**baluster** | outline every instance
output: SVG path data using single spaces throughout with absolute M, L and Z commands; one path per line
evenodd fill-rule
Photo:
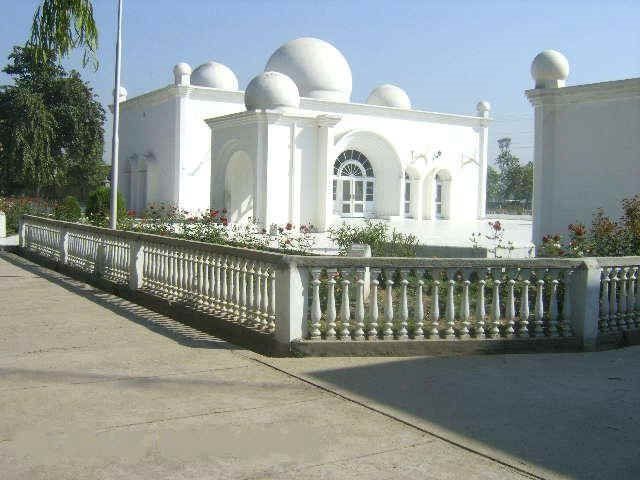
M 424 307 L 423 302 L 424 270 L 418 270 L 415 272 L 417 277 L 416 292 L 416 301 L 414 315 L 414 323 L 415 327 L 414 334 L 414 339 L 424 339 Z
M 470 271 L 464 268 L 461 272 L 463 284 L 463 289 L 460 301 L 460 317 L 461 319 L 459 331 L 459 336 L 466 339 L 470 338 L 469 330 L 470 326 L 470 301 L 469 297 L 470 275 Z
M 601 286 L 600 309 L 600 323 L 599 327 L 601 332 L 607 332 L 609 328 L 609 285 L 610 281 L 608 268 L 603 268 L 602 271 Z
M 241 301 L 240 299 L 241 295 L 240 288 L 240 281 L 241 271 L 240 258 L 236 258 L 234 264 L 234 316 L 236 321 L 240 320 L 241 305 Z
M 327 299 L 327 309 L 326 313 L 327 319 L 327 325 L 326 340 L 335 340 L 336 336 L 336 315 L 335 292 L 335 288 L 337 271 L 333 270 L 327 269 L 327 274 L 328 278 L 327 282 L 328 286 Z
M 235 293 L 234 289 L 235 285 L 235 264 L 234 257 L 227 257 L 227 312 L 233 317 L 235 308 L 234 301 L 234 297 Z
M 611 268 L 611 280 L 609 288 L 609 327 L 610 331 L 618 331 L 617 304 L 618 306 L 617 299 L 618 268 L 614 267 L 615 268 Z
M 228 310 L 228 259 L 226 256 L 221 259 L 221 266 L 220 275 L 222 284 L 221 287 L 221 310 L 226 313 Z
M 431 320 L 431 328 L 428 333 L 429 338 L 434 339 L 439 339 L 439 334 L 440 312 L 439 303 L 440 271 L 435 270 L 431 272 L 433 280 L 432 297 Z
M 311 327 L 310 338 L 313 340 L 321 340 L 321 333 L 320 329 L 321 325 L 321 314 L 320 297 L 319 293 L 321 281 L 320 282 L 321 269 L 317 268 L 313 268 L 311 271 L 312 279 L 311 283 L 312 287 L 312 300 L 310 316 L 311 314 Z
M 364 288 L 365 282 L 364 278 L 365 272 L 365 268 L 358 268 L 356 271 L 356 294 L 355 317 L 355 323 L 354 340 L 364 340 L 364 316 L 365 312 L 364 303 Z
M 203 252 L 201 258 L 201 262 L 202 266 L 201 268 L 202 282 L 201 297 L 202 301 L 201 303 L 201 307 L 208 310 L 209 306 L 209 257 L 208 253 Z
M 276 296 L 276 274 L 275 269 L 271 268 L 269 279 L 269 295 L 270 299 L 269 304 L 269 313 L 268 320 L 269 318 L 268 327 L 270 332 L 274 332 L 276 327 L 276 306 L 275 302 Z
M 486 338 L 485 321 L 486 316 L 485 301 L 486 273 L 484 269 L 478 272 L 478 289 L 474 327 L 474 333 L 476 338 Z
M 240 320 L 239 318 L 240 323 L 244 323 L 247 319 L 247 270 L 248 262 L 243 260 L 241 264 L 240 277 Z
M 638 320 L 637 305 L 638 300 L 636 290 L 636 282 L 638 270 L 638 267 L 632 267 L 631 271 L 630 280 L 629 290 L 628 305 L 629 315 L 630 313 L 629 321 L 631 328 L 638 328 Z
M 262 285 L 263 290 L 261 296 L 262 301 L 261 316 L 261 325 L 263 330 L 268 330 L 269 326 L 268 316 L 269 308 L 269 296 L 268 283 L 270 272 L 268 266 L 264 264 L 262 271 L 263 280 Z
M 564 337 L 573 337 L 571 304 L 572 300 L 571 294 L 572 284 L 572 278 L 573 270 L 565 270 L 563 275 L 564 293 L 562 303 L 562 312 L 560 325 L 561 335 Z
M 391 340 L 394 338 L 393 333 L 394 313 L 393 308 L 393 294 L 392 289 L 394 283 L 392 279 L 394 270 L 385 270 L 385 291 L 384 314 L 384 319 L 383 340 Z
M 401 292 L 400 315 L 400 327 L 398 331 L 398 339 L 404 340 L 408 339 L 408 330 L 407 330 L 409 314 L 408 313 L 408 291 L 407 287 L 409 282 L 407 278 L 408 272 L 405 268 L 400 270 L 401 286 Z
M 349 291 L 350 282 L 348 278 L 349 271 L 342 269 L 340 275 L 341 275 L 342 297 L 340 313 L 341 327 L 340 336 L 342 341 L 347 341 L 351 339 L 350 334 L 350 314 Z
M 501 313 L 500 304 L 500 288 L 501 282 L 500 278 L 501 272 L 501 268 L 497 268 L 492 271 L 493 283 L 493 287 L 491 311 L 491 327 L 488 333 L 492 337 L 500 337 L 500 332 L 499 328 L 500 326 Z
M 180 273 L 180 282 L 179 286 L 180 290 L 180 298 L 184 298 L 186 292 L 187 278 L 188 280 L 187 271 L 187 262 L 186 257 L 184 251 L 179 251 L 179 259 L 180 267 L 179 265 Z
M 549 272 L 552 278 L 551 283 L 551 291 L 549 300 L 548 315 L 548 330 L 549 336 L 554 337 L 559 336 L 558 329 L 558 296 L 557 291 L 559 282 L 557 278 L 557 271 L 552 270 Z
M 545 283 L 542 277 L 544 274 L 543 270 L 539 272 L 536 272 L 537 284 L 536 300 L 535 304 L 534 313 L 534 327 L 533 336 L 540 336 L 544 334 L 543 326 L 544 308 L 543 298 L 544 292 L 544 285 Z
M 247 288 L 248 286 L 247 311 L 247 321 L 255 325 L 255 313 L 256 305 L 254 292 L 256 272 L 255 271 L 255 264 L 253 261 L 248 269 Z
M 627 290 L 628 272 L 628 268 L 620 268 L 621 273 L 620 284 L 620 290 L 618 312 L 618 326 L 619 330 L 628 330 L 629 326 L 627 322 Z
M 215 300 L 216 310 L 220 311 L 222 308 L 222 259 L 219 255 L 214 259 L 215 281 L 214 279 L 215 287 Z
M 372 269 L 370 271 L 370 283 L 369 306 L 368 340 L 378 340 L 378 320 L 379 316 L 378 301 L 378 287 L 379 283 L 378 278 L 380 271 Z
M 517 337 L 525 337 L 529 336 L 529 318 L 530 314 L 529 301 L 529 292 L 530 282 L 529 277 L 531 273 L 527 270 L 522 270 L 521 273 L 522 280 L 521 285 L 520 312 Z
M 509 279 L 507 283 L 507 289 L 506 310 L 505 315 L 507 321 L 505 331 L 505 336 L 509 338 L 513 337 L 515 332 L 515 321 L 516 317 L 515 300 L 514 288 L 516 282 L 514 278 L 517 276 L 517 271 L 513 271 L 508 275 Z
M 449 269 L 445 271 L 445 275 L 447 282 L 447 300 L 445 312 L 446 323 L 447 327 L 444 331 L 444 338 L 450 339 L 455 337 L 455 306 L 454 297 L 456 281 L 455 280 L 455 270 Z
M 256 328 L 261 327 L 261 317 L 262 295 L 262 266 L 260 263 L 256 263 L 255 270 L 255 313 L 254 324 Z

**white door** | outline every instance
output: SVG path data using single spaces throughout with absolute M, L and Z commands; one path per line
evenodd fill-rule
M 361 179 L 343 179 L 340 180 L 341 193 L 340 191 L 339 194 L 341 201 L 341 212 L 342 216 L 351 217 L 360 217 L 365 215 L 365 181 Z

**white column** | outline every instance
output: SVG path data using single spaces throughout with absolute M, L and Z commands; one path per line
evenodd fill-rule
M 333 169 L 336 153 L 334 150 L 334 134 L 333 127 L 340 121 L 340 117 L 322 115 L 317 117 L 317 159 L 318 177 L 317 214 L 316 225 L 319 231 L 326 231 L 330 224 L 333 213 L 333 201 L 332 196 L 333 186 L 332 181 Z
M 479 144 L 478 149 L 479 157 L 479 161 L 478 200 L 478 218 L 486 218 L 486 189 L 488 162 L 488 133 L 489 117 L 488 102 L 480 102 L 477 107 L 478 115 L 486 119 L 481 121 L 478 131 L 479 135 Z
M 301 220 L 301 191 L 302 185 L 300 152 L 296 147 L 296 138 L 301 129 L 293 122 L 290 127 L 290 160 L 289 169 L 290 173 L 289 178 L 289 221 L 298 226 Z
M 177 93 L 175 107 L 174 141 L 173 176 L 173 191 L 172 200 L 176 205 L 180 205 L 181 201 L 180 189 L 184 183 L 182 177 L 183 163 L 187 160 L 189 143 L 187 140 L 188 122 L 188 102 L 191 87 L 177 87 Z
M 423 180 L 421 177 L 420 179 L 413 181 L 411 186 L 412 190 L 411 192 L 412 196 L 412 211 L 414 219 L 421 221 L 423 218 L 424 193 L 423 184 Z

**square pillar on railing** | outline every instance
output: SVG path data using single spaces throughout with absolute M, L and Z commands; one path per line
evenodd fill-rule
M 143 287 L 144 252 L 142 240 L 135 240 L 130 245 L 130 254 L 129 277 L 129 288 L 132 290 L 137 290 Z
M 60 231 L 59 248 L 60 260 L 60 264 L 64 265 L 68 263 L 68 253 L 69 233 L 67 227 L 62 227 Z
M 307 320 L 307 307 L 309 276 L 307 269 L 303 267 L 299 267 L 295 264 L 289 264 L 278 267 L 276 271 L 276 297 L 275 302 L 277 319 L 276 320 L 275 338 L 279 343 L 288 344 L 294 340 L 306 338 L 308 333 Z
M 100 243 L 97 248 L 96 258 L 94 266 L 94 274 L 99 277 L 103 276 L 106 270 L 107 256 L 107 249 L 105 243 Z
M 576 269 L 572 275 L 573 279 L 572 285 L 573 295 L 573 326 L 577 337 L 580 341 L 582 348 L 587 351 L 595 350 L 597 346 L 599 311 L 600 288 L 601 284 L 601 269 L 598 262 L 595 258 L 585 258 L 580 268 Z

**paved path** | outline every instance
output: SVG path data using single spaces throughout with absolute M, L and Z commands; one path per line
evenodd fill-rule
M 0 255 L 0 479 L 89 479 L 112 478 L 141 479 L 491 479 L 532 478 L 521 470 L 546 478 L 636 478 L 640 468 L 638 410 L 640 349 L 571 356 L 474 357 L 443 359 L 267 359 L 181 325 L 169 319 L 8 254 Z M 583 373 L 562 375 L 568 365 Z M 575 469 L 583 462 L 597 470 Z M 521 445 L 540 445 L 529 453 Z M 527 430 L 525 419 L 538 426 Z M 552 372 L 548 380 L 536 372 Z M 582 422 L 593 428 L 579 428 Z

